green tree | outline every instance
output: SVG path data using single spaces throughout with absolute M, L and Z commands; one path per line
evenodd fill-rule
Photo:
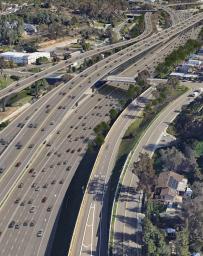
M 176 245 L 177 255 L 182 256 L 188 256 L 190 255 L 189 250 L 189 236 L 187 228 L 186 228 L 181 231 L 177 232 L 176 237 L 177 237 L 176 240 Z
M 97 146 L 101 146 L 104 142 L 104 136 L 100 134 L 96 136 L 95 141 L 95 142 Z
M 40 65 L 48 63 L 48 61 L 49 61 L 47 57 L 40 57 L 36 59 L 36 65 Z
M 118 111 L 116 109 L 112 109 L 109 111 L 111 122 L 114 122 L 118 116 Z
M 139 91 L 139 87 L 135 85 L 133 85 L 131 84 L 128 89 L 127 91 L 127 95 L 131 101 L 135 96 L 137 96 Z

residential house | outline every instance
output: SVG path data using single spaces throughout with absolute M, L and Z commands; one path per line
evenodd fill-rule
M 181 204 L 182 202 L 183 197 L 187 188 L 187 184 L 188 180 L 182 175 L 176 173 L 172 171 L 167 171 L 161 173 L 158 178 L 157 184 L 155 189 L 154 198 L 166 204 Z

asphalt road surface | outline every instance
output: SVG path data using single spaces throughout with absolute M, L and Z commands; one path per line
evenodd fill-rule
M 126 255 L 142 255 L 141 248 L 142 224 L 143 214 L 141 214 L 141 210 L 142 192 L 137 192 L 136 190 L 138 179 L 132 172 L 133 168 L 133 163 L 139 160 L 139 153 L 148 153 L 150 157 L 152 156 L 157 147 L 165 145 L 166 130 L 168 126 L 168 124 L 172 122 L 179 113 L 183 105 L 185 105 L 192 101 L 194 98 L 187 97 L 191 94 L 192 89 L 198 89 L 203 87 L 203 84 L 190 83 L 186 83 L 191 89 L 186 93 L 174 101 L 165 108 L 150 126 L 144 134 L 136 147 L 133 151 L 128 167 L 125 172 L 117 202 L 117 206 L 115 216 L 113 239 L 113 255 L 119 255 L 117 256 Z
M 99 109 L 98 113 L 91 113 L 91 118 L 86 121 L 82 122 L 93 106 L 95 107 L 95 101 L 90 105 L 91 93 L 90 87 L 111 71 L 128 60 L 135 57 L 172 37 L 188 27 L 184 24 L 184 29 L 182 25 L 162 33 L 155 37 L 151 37 L 142 43 L 127 48 L 90 67 L 68 83 L 55 91 L 46 100 L 42 100 L 41 106 L 37 106 L 28 118 L 20 130 L 12 141 L 4 151 L 0 157 L 1 167 L 3 171 L 0 178 L 1 217 L 0 230 L 2 234 L 0 238 L 0 242 L 3 253 L 7 255 L 43 255 L 45 250 L 54 221 L 66 190 L 74 174 L 87 146 L 81 137 L 83 136 L 92 138 L 92 130 L 97 123 L 105 119 L 106 111 L 109 111 L 109 107 L 108 102 L 108 97 L 103 100 L 107 100 Z M 196 16 L 191 19 L 190 26 L 191 26 L 203 17 Z M 8 228 L 9 222 L 15 220 L 15 227 Z M 34 227 L 30 227 L 30 223 L 34 220 Z M 102 96 L 97 99 L 98 103 L 102 101 Z M 32 185 L 36 178 L 37 185 Z M 51 211 L 47 210 L 50 205 L 52 207 Z M 14 203 L 19 196 L 19 202 Z M 70 132 L 72 137 L 68 137 Z M 105 111 L 104 104 L 107 108 Z M 28 202 L 33 199 L 32 203 Z M 41 233 L 39 231 L 43 229 Z

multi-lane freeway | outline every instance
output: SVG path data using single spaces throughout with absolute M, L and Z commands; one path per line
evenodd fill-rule
M 145 26 L 146 28 L 143 34 L 133 39 L 126 41 L 124 41 L 107 46 L 105 46 L 92 50 L 82 53 L 78 56 L 76 56 L 64 61 L 61 61 L 57 64 L 53 66 L 35 74 L 27 78 L 21 80 L 17 82 L 13 83 L 4 89 L 0 91 L 0 99 L 4 99 L 4 98 L 9 96 L 10 95 L 17 93 L 33 84 L 35 82 L 47 76 L 67 67 L 71 65 L 75 62 L 84 60 L 85 58 L 89 58 L 93 56 L 119 48 L 125 47 L 129 45 L 137 42 L 147 37 L 152 33 L 151 14 L 152 13 L 147 13 L 145 16 Z
M 96 88 L 92 91 L 91 87 L 97 82 L 117 68 L 131 60 L 137 61 L 150 51 L 160 45 L 165 43 L 191 28 L 200 24 L 203 18 L 201 15 L 196 15 L 177 25 L 155 35 L 150 36 L 142 41 L 134 44 L 139 39 L 133 39 L 134 41 L 123 42 L 116 46 L 109 46 L 108 50 L 129 44 L 133 44 L 88 68 L 66 84 L 60 86 L 49 93 L 36 102 L 5 129 L 0 135 L 1 142 L 0 171 L 0 211 L 1 217 L 0 229 L 1 233 L 0 242 L 3 255 L 44 255 L 52 228 L 63 198 L 66 191 L 87 147 L 88 138 L 94 138 L 93 129 L 100 121 L 108 119 L 108 111 L 113 107 L 117 107 L 115 99 L 121 97 L 120 90 L 103 87 L 99 92 Z M 10 92 L 4 91 L 0 92 L 0 99 L 27 86 L 31 83 L 43 77 L 47 74 L 70 64 L 63 62 L 52 68 L 26 80 L 20 81 L 18 86 L 12 85 L 9 89 L 15 88 Z M 94 50 L 80 55 L 79 59 L 96 54 Z M 99 47 L 97 54 L 107 50 Z M 90 206 L 91 210 L 95 208 Z
M 112 170 L 114 166 L 120 143 L 125 132 L 134 119 L 142 112 L 143 108 L 150 98 L 151 98 L 154 88 L 149 88 L 126 108 L 114 124 L 107 137 L 100 151 L 91 175 L 82 204 L 72 241 L 69 253 L 69 255 L 92 255 L 96 253 L 96 255 L 107 255 L 108 249 L 108 189 L 108 185 Z
M 80 108 L 72 110 L 74 114 L 70 116 L 68 124 L 64 123 L 56 132 L 43 146 L 37 158 L 33 160 L 20 182 L 14 187 L 14 191 L 8 201 L 1 210 L 3 218 L 1 219 L 0 230 L 4 230 L 1 237 L 1 248 L 6 255 L 16 253 L 16 255 L 38 255 L 38 248 L 40 256 L 44 254 L 39 250 L 44 250 L 42 243 L 40 248 L 41 239 L 37 238 L 37 232 L 42 229 L 44 232 L 52 227 L 46 224 L 46 220 L 48 222 L 55 210 L 54 205 L 55 203 L 60 205 L 68 184 L 71 180 L 74 173 L 87 147 L 88 141 L 94 137 L 93 128 L 102 120 L 108 120 L 108 111 L 112 108 L 118 108 L 117 99 L 121 98 L 122 94 L 120 90 L 113 88 L 103 88 L 98 94 L 94 94 L 90 91 L 87 95 L 88 98 Z M 14 229 L 7 226 L 13 221 L 15 221 Z M 8 247 L 8 241 L 12 241 L 12 247 Z M 53 209 L 48 210 L 48 206 Z M 31 226 L 34 221 L 34 227 Z M 18 233 L 18 239 L 15 238 Z M 57 202 L 55 201 L 57 195 Z
M 114 131 L 114 127 L 113 127 L 108 138 L 108 135 L 105 143 L 102 147 L 94 167 L 81 207 L 75 229 L 72 241 L 70 248 L 69 255 L 87 255 L 91 254 L 102 255 L 107 255 L 108 223 L 107 219 L 108 205 L 108 184 L 112 169 L 115 162 L 116 151 L 118 150 L 119 140 L 122 136 L 124 130 L 125 132 L 126 124 L 131 121 L 131 118 L 127 123 L 127 119 L 122 125 L 122 115 L 117 121 L 119 125 L 118 125 Z M 168 45 L 164 45 L 163 48 L 158 50 L 160 52 L 165 51 L 170 53 L 172 43 L 171 41 Z M 154 55 L 149 58 L 147 64 L 149 65 L 150 61 L 155 59 L 157 53 L 157 49 Z M 177 42 L 182 43 L 181 38 L 178 37 L 173 40 L 173 43 Z M 90 189 L 93 185 L 93 190 Z M 137 65 L 139 62 L 135 64 Z

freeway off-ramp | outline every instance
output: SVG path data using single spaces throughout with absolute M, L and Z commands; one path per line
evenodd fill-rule
M 164 140 L 168 124 L 172 122 L 179 113 L 183 105 L 189 104 L 193 98 L 188 97 L 191 93 L 192 89 L 198 89 L 203 87 L 203 84 L 193 83 L 188 82 L 184 84 L 190 88 L 190 90 L 173 102 L 166 107 L 157 117 L 146 131 L 140 140 L 138 144 L 132 152 L 126 162 L 130 160 L 126 169 L 123 169 L 125 172 L 123 180 L 121 182 L 118 199 L 116 205 L 116 211 L 114 215 L 115 220 L 113 226 L 113 251 L 112 249 L 113 255 L 117 256 L 127 255 L 131 256 L 138 255 L 136 256 L 142 255 L 141 250 L 141 232 L 142 228 L 141 226 L 143 215 L 140 213 L 141 209 L 141 205 L 142 197 L 140 193 L 136 191 L 137 184 L 138 180 L 136 176 L 132 173 L 133 167 L 133 163 L 139 160 L 139 154 L 145 152 L 152 156 L 157 147 L 165 144 Z

